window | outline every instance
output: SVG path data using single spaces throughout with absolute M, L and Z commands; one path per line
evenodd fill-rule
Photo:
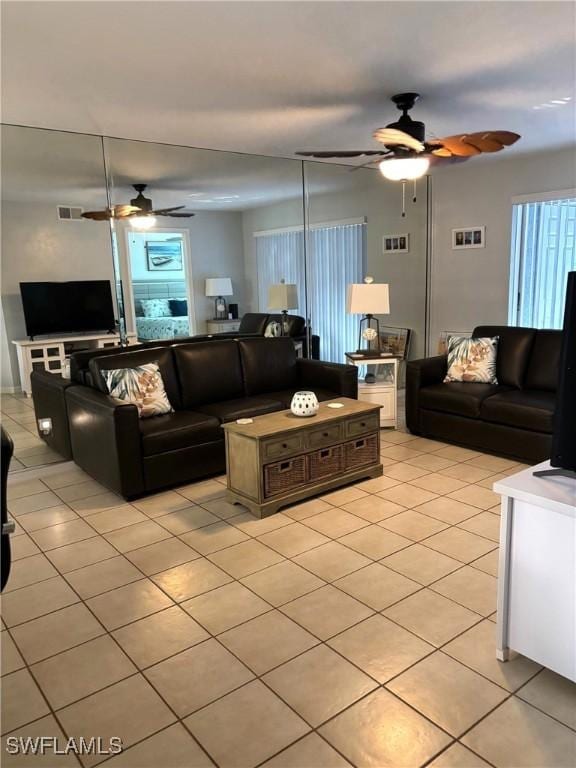
M 511 266 L 509 304 L 509 324 L 514 325 L 541 328 L 562 328 L 567 274 L 576 269 L 576 194 L 569 196 L 563 195 L 550 199 L 537 201 L 527 200 L 513 205 Z
M 302 227 L 256 233 L 259 309 L 263 312 L 267 311 L 268 286 L 283 280 L 297 285 L 300 308 L 293 313 L 306 316 L 306 287 L 308 290 L 308 307 L 307 318 L 310 322 L 313 333 L 320 336 L 320 359 L 336 362 L 344 362 L 344 353 L 357 348 L 358 317 L 346 314 L 346 292 L 348 284 L 363 281 L 366 247 L 366 223 L 361 220 L 347 221 L 312 225 L 309 230 L 307 271 L 304 256 L 304 233 Z

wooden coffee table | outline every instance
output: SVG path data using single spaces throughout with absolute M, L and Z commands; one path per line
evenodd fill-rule
M 283 507 L 361 479 L 378 477 L 384 472 L 380 459 L 379 405 L 346 398 L 321 403 L 318 414 L 309 418 L 296 417 L 288 410 L 257 417 L 249 424 L 225 423 L 228 498 L 232 501 L 242 504 L 259 517 L 269 516 Z M 328 406 L 334 403 L 341 403 L 342 407 L 335 409 Z

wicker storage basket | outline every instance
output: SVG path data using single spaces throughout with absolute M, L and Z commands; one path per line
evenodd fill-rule
M 309 475 L 310 481 L 313 481 L 336 475 L 342 470 L 343 445 L 337 445 L 331 447 L 320 449 L 315 451 L 309 455 Z
M 264 493 L 266 497 L 274 496 L 290 490 L 294 490 L 307 482 L 307 456 L 298 456 L 293 458 L 287 459 L 266 465 L 264 468 Z
M 369 435 L 349 442 L 344 445 L 345 453 L 345 468 L 350 469 L 367 464 L 377 463 L 378 459 L 378 435 Z

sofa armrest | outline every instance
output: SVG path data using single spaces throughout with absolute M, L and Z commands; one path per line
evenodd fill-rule
M 303 358 L 298 358 L 297 362 L 299 386 L 312 389 L 317 388 L 331 391 L 341 396 L 357 399 L 358 393 L 358 369 L 354 366 L 320 361 Z
M 417 434 L 421 434 L 419 414 L 420 407 L 419 400 L 419 393 L 421 388 L 435 384 L 442 383 L 447 371 L 447 357 L 443 355 L 418 360 L 408 361 L 406 367 L 406 424 L 410 432 Z
M 67 460 L 72 458 L 67 409 L 65 398 L 65 392 L 73 383 L 69 380 L 64 378 L 60 375 L 44 370 L 34 370 L 30 377 L 32 394 L 36 419 L 50 418 L 52 422 L 52 431 L 48 434 L 39 433 L 39 437 L 51 448 Z
M 88 473 L 104 485 L 127 498 L 136 496 L 144 492 L 145 488 L 138 411 L 135 405 L 125 403 L 104 393 L 88 387 L 77 385 L 69 387 L 66 391 L 66 399 L 68 410 L 72 451 L 74 461 Z

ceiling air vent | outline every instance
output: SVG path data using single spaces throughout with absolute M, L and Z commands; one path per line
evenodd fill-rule
M 82 219 L 83 208 L 79 207 L 70 206 L 62 205 L 57 206 L 58 219 L 62 221 L 77 221 Z

